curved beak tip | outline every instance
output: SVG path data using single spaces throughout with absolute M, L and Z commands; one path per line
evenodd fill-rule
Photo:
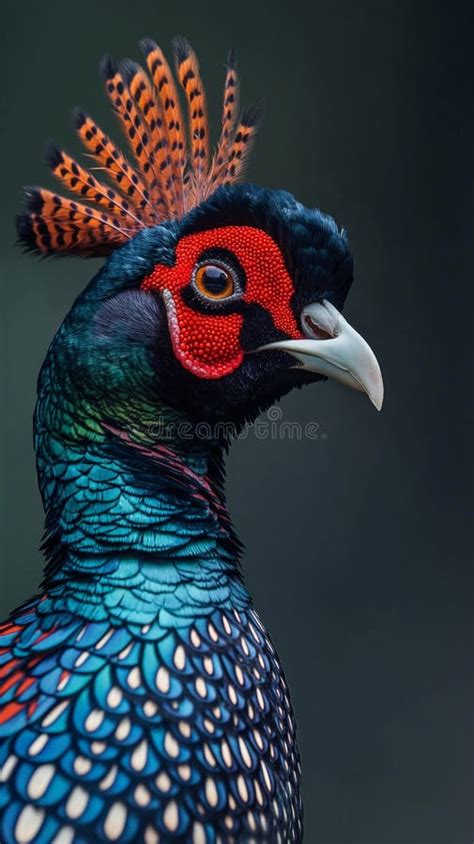
M 378 412 L 382 410 L 384 399 L 384 386 L 381 374 L 380 372 L 380 379 L 375 390 L 372 390 L 368 395 L 369 399 Z
M 302 328 L 305 337 L 297 340 L 290 339 L 267 344 L 258 350 L 280 349 L 292 355 L 299 363 L 299 367 L 332 378 L 353 388 L 366 393 L 372 403 L 379 412 L 382 408 L 384 397 L 384 386 L 380 367 L 373 351 L 363 338 L 330 302 L 325 300 L 304 307 L 301 317 Z M 325 334 L 325 338 L 321 339 L 321 330 Z

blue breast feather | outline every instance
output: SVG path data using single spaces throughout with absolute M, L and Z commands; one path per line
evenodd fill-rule
M 81 844 L 112 841 L 157 844 L 176 841 L 209 844 L 240 842 L 301 842 L 302 811 L 299 790 L 300 767 L 295 740 L 295 726 L 285 681 L 275 651 L 254 611 L 216 610 L 205 618 L 190 619 L 189 625 L 170 630 L 156 624 L 111 626 L 109 622 L 87 624 L 66 613 L 48 628 L 35 603 L 0 631 L 0 763 L 3 767 L 0 806 L 2 844 Z

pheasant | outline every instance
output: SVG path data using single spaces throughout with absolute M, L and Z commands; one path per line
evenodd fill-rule
M 85 844 L 89 842 L 228 844 L 235 842 L 301 842 L 303 837 L 300 766 L 289 694 L 279 659 L 244 584 L 240 563 L 242 549 L 227 511 L 224 490 L 224 456 L 233 435 L 292 388 L 330 377 L 366 393 L 379 410 L 384 392 L 374 352 L 341 314 L 354 272 L 346 234 L 327 214 L 304 207 L 288 193 L 241 182 L 258 126 L 259 108 L 240 111 L 238 71 L 232 54 L 227 62 L 220 136 L 213 152 L 210 148 L 206 100 L 197 58 L 187 40 L 174 41 L 175 72 L 153 40 L 141 42 L 147 69 L 129 60 L 101 62 L 105 88 L 129 146 L 128 158 L 88 114 L 76 110 L 73 122 L 93 166 L 88 169 L 55 145 L 47 149 L 52 171 L 74 198 L 31 187 L 18 220 L 19 242 L 40 255 L 106 256 L 106 262 L 74 304 L 50 346 L 39 377 L 34 433 L 39 484 L 45 511 L 45 573 L 39 594 L 16 610 L 0 628 L 0 840 L 5 844 Z

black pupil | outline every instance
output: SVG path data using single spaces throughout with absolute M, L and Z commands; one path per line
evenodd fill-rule
M 215 295 L 221 294 L 228 288 L 228 276 L 225 270 L 219 267 L 213 265 L 209 265 L 203 270 L 202 281 L 209 293 Z

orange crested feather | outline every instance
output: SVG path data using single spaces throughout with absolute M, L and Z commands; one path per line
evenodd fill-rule
M 149 137 L 150 145 L 149 155 L 153 157 L 155 164 L 154 170 L 157 175 L 157 188 L 164 201 L 168 218 L 175 218 L 179 216 L 176 204 L 176 198 L 168 133 L 160 104 L 155 99 L 153 88 L 145 71 L 136 63 L 128 60 L 120 64 L 120 70 L 127 83 L 130 93 L 141 116 Z
M 209 168 L 209 134 L 207 110 L 204 87 L 201 77 L 197 58 L 188 41 L 183 38 L 177 38 L 173 43 L 175 53 L 177 73 L 181 85 L 185 93 L 187 101 L 190 145 L 190 160 L 193 172 L 194 190 L 194 204 L 198 204 L 201 200 Z
M 262 107 L 258 105 L 245 111 L 240 119 L 228 156 L 227 161 L 224 166 L 224 173 L 221 184 L 229 184 L 238 180 L 243 174 L 256 137 L 258 127 L 262 113 Z
M 140 219 L 135 215 L 133 206 L 110 187 L 101 183 L 89 172 L 65 152 L 60 150 L 55 144 L 49 143 L 47 150 L 47 160 L 54 175 L 74 193 L 78 194 L 84 199 L 107 209 L 109 213 L 118 215 L 127 226 L 138 231 L 142 226 Z
M 186 139 L 184 131 L 184 125 L 179 97 L 171 69 L 160 47 L 150 39 L 144 39 L 139 43 L 146 60 L 148 69 L 161 104 L 164 119 L 168 134 L 172 162 L 173 180 L 177 188 L 178 198 L 178 210 L 181 215 L 184 211 L 184 190 L 187 179 L 185 175 L 186 161 Z
M 117 247 L 124 244 L 136 231 L 125 231 L 120 219 L 92 207 L 61 196 L 51 191 L 40 188 L 31 188 L 26 190 L 26 209 L 20 216 L 18 223 L 19 237 L 26 247 L 46 255 L 63 252 L 78 253 L 88 256 L 107 255 Z
M 221 131 L 219 140 L 212 164 L 210 176 L 210 188 L 215 188 L 222 182 L 229 153 L 235 131 L 239 108 L 239 81 L 234 53 L 232 50 L 228 55 L 226 77 L 225 81 Z
M 152 144 L 142 116 L 137 108 L 122 74 L 115 64 L 109 57 L 105 57 L 101 64 L 101 69 L 105 82 L 106 91 L 120 122 L 139 167 L 140 172 L 149 189 L 151 201 L 160 207 L 159 213 L 162 218 L 166 216 L 165 211 L 165 202 L 159 188 L 159 171 L 151 148 Z
M 42 188 L 27 189 L 25 207 L 18 217 L 18 237 L 25 247 L 43 255 L 72 253 L 87 256 L 107 255 L 148 226 L 154 226 L 167 219 L 178 219 L 221 186 L 233 183 L 242 177 L 255 137 L 260 113 L 260 108 L 246 110 L 238 120 L 239 98 L 239 82 L 233 53 L 228 56 L 220 136 L 211 163 L 209 131 L 205 92 L 196 55 L 185 38 L 177 38 L 174 43 L 176 75 L 186 97 L 187 133 L 180 103 L 176 81 L 162 51 L 153 41 L 146 39 L 141 42 L 148 70 L 129 60 L 116 64 L 106 57 L 101 64 L 107 94 L 120 121 L 136 163 L 133 167 L 116 145 L 91 117 L 79 110 L 74 111 L 73 123 L 88 155 L 96 165 L 88 170 L 65 152 L 51 144 L 48 151 L 48 159 L 54 175 L 74 194 L 80 195 L 82 201 L 76 201 Z
M 151 205 L 147 188 L 142 180 L 114 143 L 90 116 L 77 109 L 73 113 L 73 124 L 81 141 L 90 155 L 98 162 L 99 166 L 127 199 L 139 210 L 142 217 L 151 223 L 156 222 L 158 218 Z

